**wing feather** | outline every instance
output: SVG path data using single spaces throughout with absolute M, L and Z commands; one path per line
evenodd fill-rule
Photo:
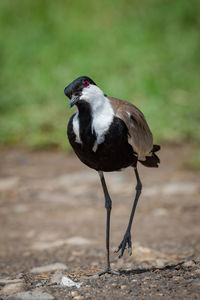
M 132 146 L 135 153 L 136 152 L 138 156 L 138 159 L 143 161 L 147 158 L 144 157 L 152 155 L 152 153 L 151 152 L 153 148 L 153 137 L 149 127 L 143 114 L 137 107 L 130 103 L 116 98 L 111 97 L 107 97 L 109 100 L 116 116 L 123 120 L 126 125 L 128 129 L 129 137 L 129 142 Z

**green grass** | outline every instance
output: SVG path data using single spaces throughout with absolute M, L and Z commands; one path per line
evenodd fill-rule
M 54 147 L 65 149 L 69 147 L 66 135 L 67 120 L 72 112 L 68 110 L 68 101 L 63 92 L 65 86 L 80 75 L 89 75 L 107 94 L 131 101 L 139 107 L 144 113 L 154 134 L 156 141 L 172 141 L 193 140 L 200 142 L 200 90 L 199 86 L 200 64 L 199 56 L 200 50 L 200 23 L 199 18 L 200 4 L 199 0 L 145 0 L 141 1 L 125 0 L 79 1 L 29 0 L 1 0 L 0 5 L 0 146 L 18 146 L 35 148 Z

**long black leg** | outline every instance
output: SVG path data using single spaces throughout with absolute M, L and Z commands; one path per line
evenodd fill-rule
M 139 198 L 142 190 L 142 184 L 140 180 L 139 174 L 137 168 L 137 166 L 135 166 L 134 169 L 136 177 L 137 182 L 136 189 L 136 194 L 132 209 L 128 225 L 122 241 L 118 247 L 115 251 L 116 252 L 120 252 L 118 257 L 120 258 L 124 255 L 123 254 L 127 244 L 128 246 L 128 251 L 130 256 L 132 254 L 132 250 L 131 233 L 131 228 L 133 219 L 138 201 Z
M 112 202 L 108 192 L 105 180 L 103 173 L 103 172 L 100 171 L 99 174 L 100 177 L 103 190 L 105 199 L 105 207 L 107 211 L 106 226 L 106 241 L 107 259 L 107 269 L 110 269 L 110 234 L 110 218 L 112 206 Z
M 111 269 L 110 264 L 110 218 L 112 206 L 112 202 L 110 197 L 108 191 L 103 173 L 102 171 L 97 172 L 99 173 L 100 178 L 104 194 L 105 200 L 105 207 L 107 212 L 106 223 L 106 242 L 107 260 L 107 264 L 105 269 L 104 270 L 97 273 L 100 276 L 107 273 L 110 274 L 118 275 L 119 273 Z M 92 275 L 97 275 L 95 274 L 89 274 Z

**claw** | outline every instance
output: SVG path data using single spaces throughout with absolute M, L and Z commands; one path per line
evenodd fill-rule
M 121 246 L 122 242 L 119 246 L 114 249 L 114 253 L 118 253 L 121 248 Z
M 119 247 L 117 247 L 113 249 L 113 252 L 116 253 L 119 251 Z
M 131 237 L 130 235 L 128 242 L 128 253 L 130 257 L 132 254 L 132 244 Z
M 126 232 L 122 241 L 118 247 L 116 248 L 114 252 L 116 253 L 120 251 L 118 250 L 121 250 L 118 256 L 118 258 L 121 258 L 123 255 L 127 245 L 128 245 L 128 251 L 129 255 L 132 255 L 132 247 L 131 236 L 130 232 L 127 232 L 127 234 Z
M 128 251 L 129 256 L 133 255 L 132 254 L 132 248 L 130 247 L 129 246 Z

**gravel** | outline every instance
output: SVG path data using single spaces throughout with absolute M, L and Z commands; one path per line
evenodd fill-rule
M 200 291 L 200 238 L 199 234 L 200 222 L 200 192 L 199 171 L 185 169 L 185 162 L 190 153 L 190 144 L 180 146 L 164 147 L 160 153 L 162 165 L 157 169 L 139 168 L 140 176 L 143 183 L 143 190 L 134 219 L 132 231 L 133 254 L 130 258 L 125 250 L 124 257 L 119 260 L 111 249 L 111 265 L 114 270 L 119 271 L 120 275 L 116 276 L 109 275 L 88 277 L 87 275 L 102 270 L 105 266 L 105 212 L 103 195 L 97 174 L 80 163 L 76 157 L 54 152 L 28 152 L 21 150 L 0 150 L 0 226 L 1 230 L 0 241 L 0 300 L 29 299 L 98 299 L 135 299 L 139 300 L 148 299 L 156 300 L 161 299 L 199 299 Z M 135 182 L 133 171 L 129 169 L 124 171 L 105 174 L 113 204 L 111 219 L 111 248 L 115 248 L 121 240 L 126 228 L 132 204 Z M 61 285 L 62 278 L 67 278 L 76 284 L 81 283 L 80 287 L 75 286 Z M 22 163 L 26 157 L 26 164 Z

